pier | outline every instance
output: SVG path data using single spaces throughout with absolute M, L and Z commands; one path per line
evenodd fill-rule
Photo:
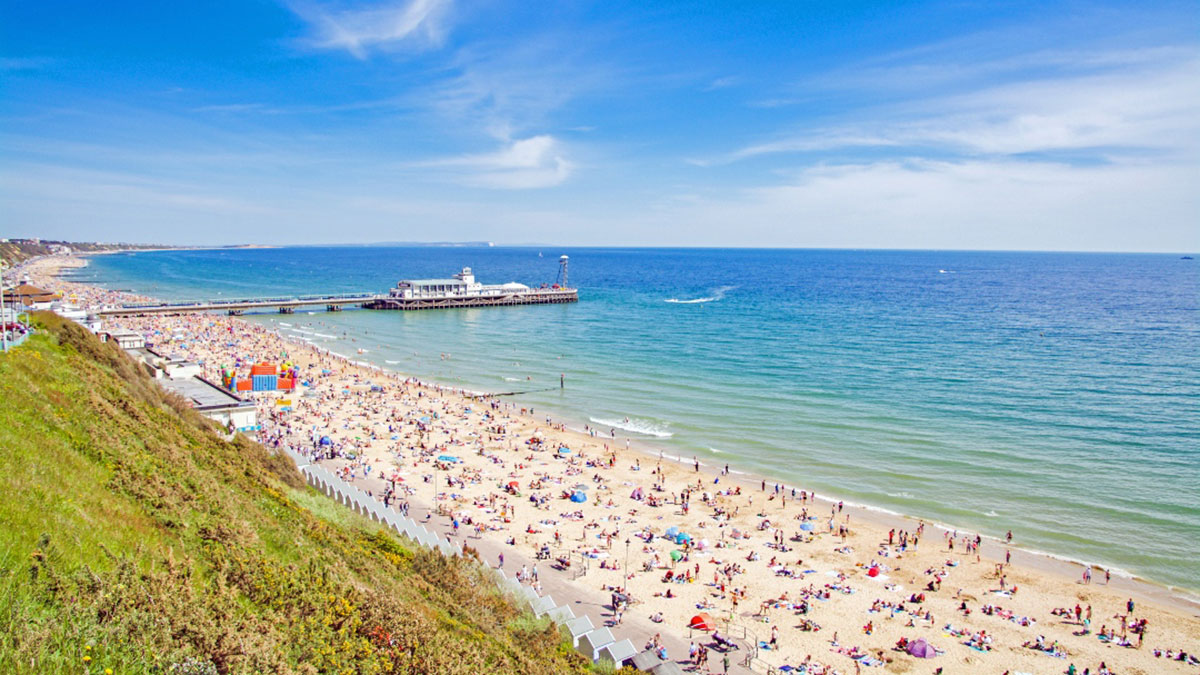
M 234 315 L 256 310 L 275 310 L 282 314 L 293 314 L 299 307 L 324 307 L 325 311 L 336 312 L 350 305 L 370 310 L 391 310 L 408 311 L 438 309 L 573 303 L 578 301 L 578 290 L 567 286 L 567 256 L 561 256 L 559 276 L 555 284 L 531 287 L 516 283 L 484 285 L 477 282 L 470 268 L 465 268 L 451 279 L 402 280 L 386 294 L 351 293 L 289 297 L 205 300 L 168 303 L 139 303 L 99 308 L 94 312 L 99 316 L 134 316 L 156 314 L 180 314 L 219 311 Z

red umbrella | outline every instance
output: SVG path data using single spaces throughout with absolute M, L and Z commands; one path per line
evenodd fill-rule
M 708 613 L 701 613 L 692 617 L 689 624 L 689 628 L 705 631 L 705 632 L 715 630 L 717 626 L 715 621 Z
M 519 482 L 517 481 L 512 481 L 508 483 L 508 487 L 511 488 L 515 489 L 519 488 Z

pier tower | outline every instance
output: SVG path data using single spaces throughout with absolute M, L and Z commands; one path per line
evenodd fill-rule
M 559 260 L 560 266 L 558 281 L 559 286 L 563 288 L 568 288 L 568 265 L 569 257 L 566 255 L 562 255 Z

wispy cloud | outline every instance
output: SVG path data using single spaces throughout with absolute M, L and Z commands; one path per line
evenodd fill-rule
M 37 70 L 52 64 L 54 60 L 48 57 L 0 57 L 0 71 Z
M 668 223 L 688 221 L 697 232 L 729 232 L 728 223 L 739 223 L 734 234 L 701 242 L 716 245 L 851 247 L 860 245 L 866 234 L 873 247 L 919 248 L 1178 251 L 1182 242 L 1194 241 L 1194 214 L 1200 211 L 1200 193 L 1195 190 L 1200 170 L 1176 165 L 1130 164 L 1078 167 L 1060 163 L 1007 160 L 938 161 L 934 160 L 883 160 L 856 164 L 820 165 L 804 169 L 775 184 L 729 193 L 664 202 L 655 222 L 639 221 L 647 231 L 669 231 Z M 1130 226 L 1136 223 L 1154 223 L 1154 228 Z
M 701 89 L 703 91 L 708 92 L 726 88 L 736 85 L 738 82 L 738 78 L 731 76 L 727 76 L 714 79 Z
M 575 166 L 567 159 L 561 143 L 548 134 L 528 138 L 506 141 L 506 145 L 495 152 L 480 154 L 471 154 L 419 163 L 418 166 L 447 169 L 465 184 L 498 189 L 529 189 L 551 187 L 562 183 L 569 177 Z
M 344 49 L 359 59 L 366 59 L 370 47 L 385 49 L 399 46 L 416 48 L 440 46 L 445 36 L 445 23 L 452 0 L 409 0 L 405 2 L 367 8 L 334 9 L 308 2 L 294 2 L 289 5 L 292 10 L 311 25 L 314 33 L 306 42 L 318 48 L 329 49 Z
M 713 165 L 767 155 L 853 149 L 888 149 L 898 155 L 916 156 L 953 154 L 966 157 L 1085 152 L 1095 161 L 1109 161 L 1121 154 L 1196 152 L 1200 145 L 1200 57 L 1191 51 L 1185 59 L 1179 50 L 1156 50 L 1152 53 L 1086 54 L 1077 58 L 1089 68 L 1086 73 L 1031 77 L 1005 83 L 970 88 L 932 98 L 920 98 L 851 111 L 845 123 L 794 131 L 744 146 L 721 157 L 693 161 L 700 165 Z M 994 66 L 986 63 L 979 66 L 988 71 Z

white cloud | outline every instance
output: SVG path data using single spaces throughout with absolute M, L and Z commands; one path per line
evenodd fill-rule
M 315 32 L 309 44 L 326 49 L 345 49 L 357 58 L 366 59 L 368 47 L 421 46 L 439 46 L 444 38 L 444 21 L 452 0 L 410 0 L 400 3 L 372 8 L 329 10 L 317 5 L 296 3 L 291 5 L 292 10 L 311 24 Z
M 795 174 L 791 180 L 720 197 L 664 203 L 658 216 L 666 233 L 668 223 L 689 222 L 700 244 L 837 247 L 1167 251 L 1195 249 L 1195 217 L 1200 211 L 1200 170 L 1194 165 L 1128 164 L 1079 167 L 1056 163 L 1007 160 L 936 161 L 928 160 L 889 160 L 861 164 L 811 167 Z
M 772 154 L 860 148 L 900 148 L 899 153 L 911 155 L 923 149 L 969 156 L 1090 151 L 1096 160 L 1110 161 L 1115 154 L 1165 153 L 1175 155 L 1194 155 L 1200 146 L 1200 59 L 1192 51 L 1183 59 L 1179 50 L 1163 49 L 1141 54 L 1094 54 L 1078 57 L 1091 68 L 1104 67 L 1106 72 L 1028 78 L 1014 82 L 983 87 L 957 94 L 928 98 L 850 113 L 856 121 L 793 133 L 748 145 L 723 157 L 696 163 L 713 164 Z
M 526 139 L 506 140 L 506 146 L 492 153 L 473 154 L 419 163 L 418 166 L 447 169 L 464 183 L 477 186 L 500 189 L 529 189 L 550 187 L 560 184 L 569 177 L 574 167 L 566 158 L 562 144 L 549 135 L 538 135 Z

